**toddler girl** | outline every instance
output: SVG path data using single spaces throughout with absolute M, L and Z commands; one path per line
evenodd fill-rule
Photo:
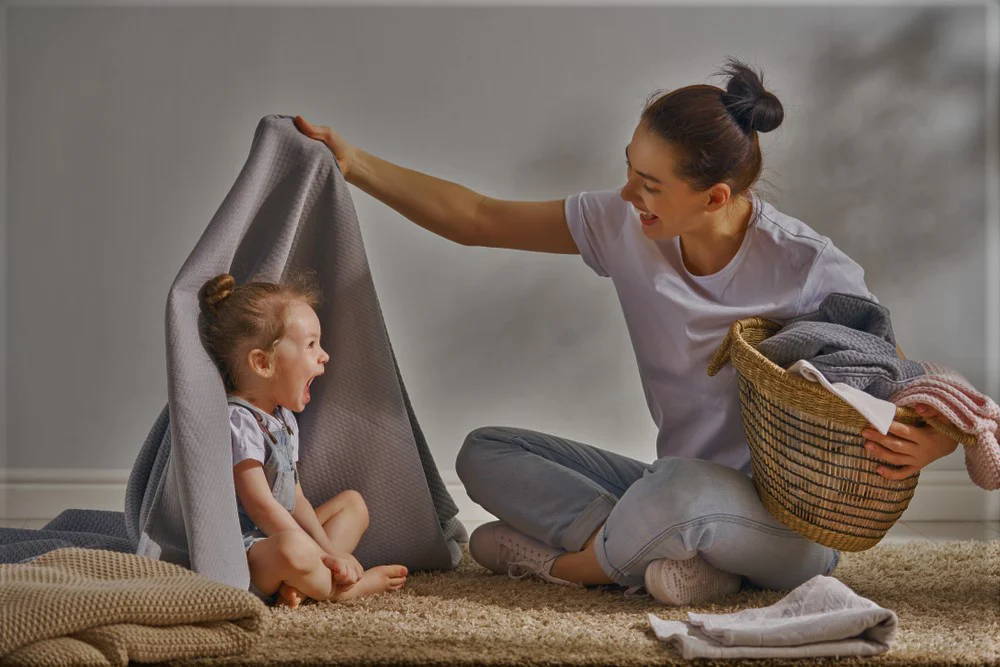
M 318 600 L 343 600 L 402 588 L 408 571 L 403 565 L 378 566 L 365 571 L 352 554 L 368 525 L 367 509 L 360 494 L 352 490 L 343 491 L 314 510 L 302 492 L 298 476 L 298 424 L 292 412 L 301 412 L 310 400 L 310 385 L 324 370 L 329 357 L 320 344 L 320 322 L 314 310 L 319 301 L 319 290 L 304 273 L 282 284 L 253 282 L 236 287 L 234 277 L 223 273 L 205 282 L 198 295 L 202 314 L 201 336 L 206 348 L 220 370 L 225 385 L 229 407 L 237 507 L 247 555 L 252 591 L 270 601 L 296 608 L 306 597 Z

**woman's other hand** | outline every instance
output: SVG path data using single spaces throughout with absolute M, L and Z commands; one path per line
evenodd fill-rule
M 958 443 L 945 434 L 928 425 L 922 428 L 893 421 L 888 434 L 883 435 L 872 427 L 863 431 L 862 435 L 866 438 L 865 448 L 880 460 L 903 468 L 896 469 L 881 466 L 876 469 L 877 473 L 889 479 L 899 480 L 912 476 L 934 461 L 950 454 L 957 449 Z M 943 419 L 939 413 L 928 405 L 916 405 L 917 412 L 923 417 Z

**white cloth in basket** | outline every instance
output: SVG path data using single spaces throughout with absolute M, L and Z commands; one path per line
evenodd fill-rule
M 787 372 L 797 374 L 813 382 L 817 382 L 841 398 L 853 407 L 868 420 L 883 435 L 887 434 L 890 426 L 895 416 L 897 406 L 890 402 L 875 397 L 865 392 L 840 382 L 831 383 L 808 360 L 799 360 L 788 368 Z

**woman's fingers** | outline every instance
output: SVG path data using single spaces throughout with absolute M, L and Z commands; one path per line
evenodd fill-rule
M 901 480 L 910 477 L 919 472 L 920 468 L 912 465 L 907 465 L 897 469 L 891 469 L 883 467 L 880 467 L 875 471 L 879 474 L 888 479 L 897 480 Z
M 916 404 L 915 409 L 922 417 L 931 418 L 942 418 L 941 414 L 937 410 L 931 406 L 924 404 Z
M 918 435 L 918 429 L 898 421 L 893 421 L 889 428 L 889 434 L 896 436 L 900 439 L 908 441 L 914 441 Z M 889 435 L 883 437 L 887 438 Z
M 342 174 L 346 178 L 352 163 L 353 147 L 342 137 L 327 126 L 311 124 L 301 116 L 295 116 L 293 122 L 302 133 L 309 137 L 323 142 L 333 154 Z
M 302 133 L 311 138 L 322 142 L 328 146 L 333 151 L 333 147 L 330 141 L 330 128 L 318 125 L 313 125 L 298 115 L 293 122 Z
M 867 450 L 871 452 L 878 460 L 897 465 L 904 465 L 912 462 L 912 457 L 906 454 L 896 452 L 889 449 L 878 443 L 870 442 L 865 445 Z
M 912 454 L 915 446 L 920 444 L 925 435 L 920 429 L 894 420 L 889 428 L 889 432 L 884 435 L 872 428 L 865 429 L 862 434 L 866 439 L 865 446 L 873 443 L 895 452 Z

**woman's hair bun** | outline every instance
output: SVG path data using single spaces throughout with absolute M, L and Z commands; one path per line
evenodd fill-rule
M 777 128 L 783 120 L 783 106 L 776 96 L 765 89 L 761 75 L 739 60 L 729 57 L 720 74 L 731 77 L 722 96 L 723 104 L 747 135 L 751 135 L 753 131 L 768 132 Z
M 224 273 L 216 276 L 205 283 L 199 292 L 199 302 L 203 310 L 210 312 L 214 311 L 227 298 L 231 295 L 235 287 L 235 280 L 231 274 Z

